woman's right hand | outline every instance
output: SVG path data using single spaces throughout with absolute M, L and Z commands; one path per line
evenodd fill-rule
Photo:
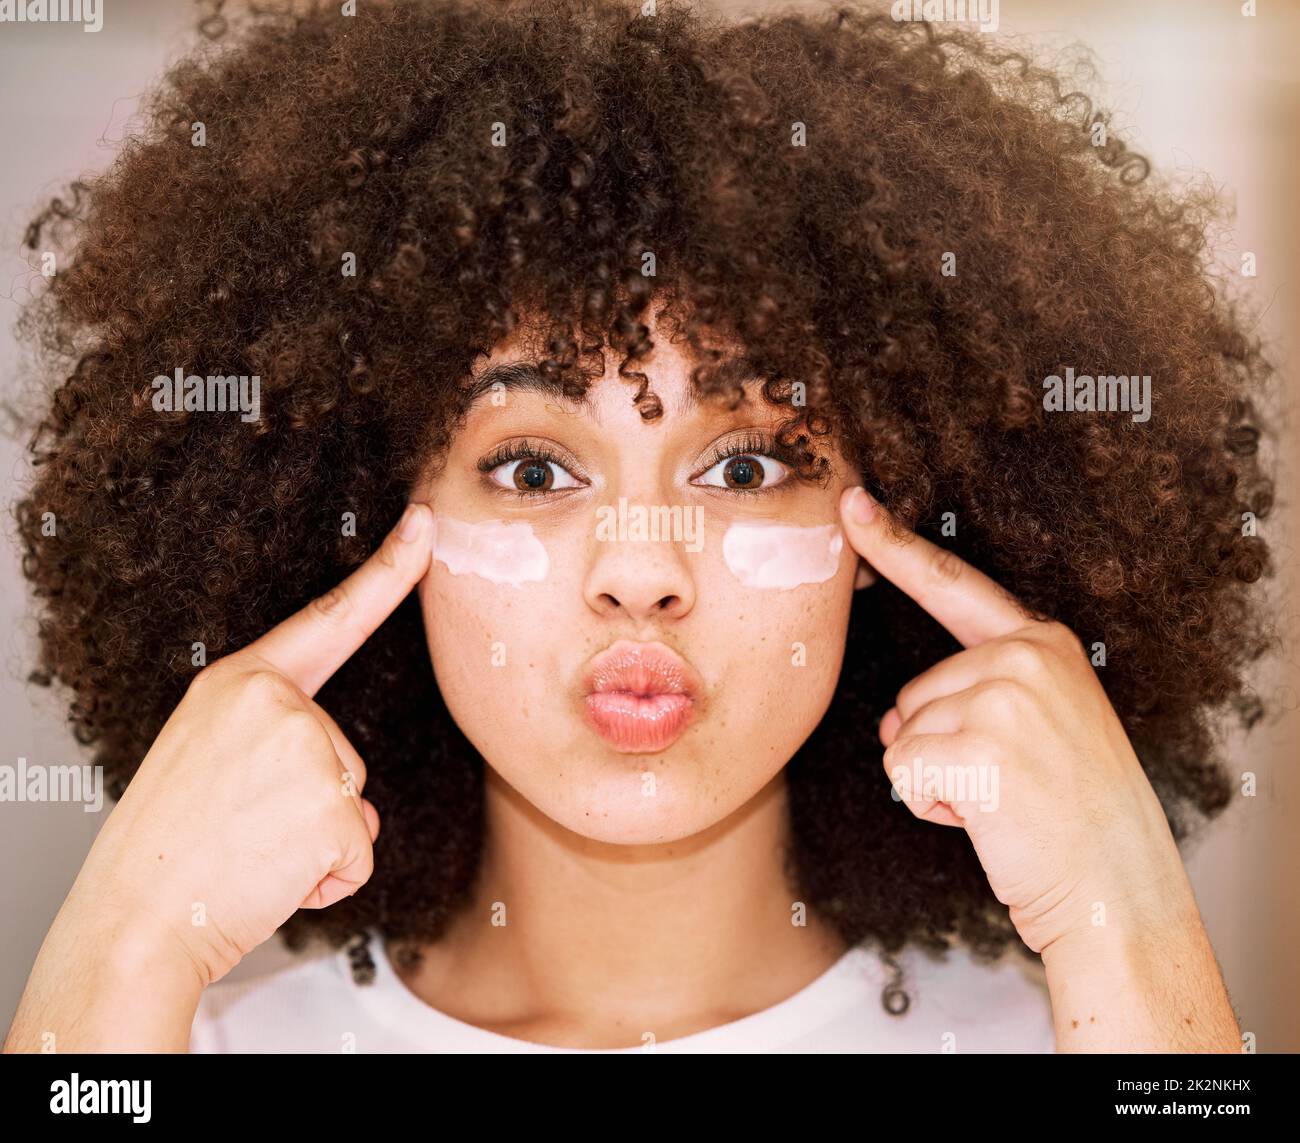
M 299 908 L 324 908 L 357 891 L 371 876 L 379 815 L 363 795 L 367 766 L 330 716 L 312 700 L 322 685 L 371 635 L 429 569 L 433 518 L 426 504 L 414 504 L 376 552 L 348 578 L 252 643 L 202 669 L 161 731 L 91 850 L 85 872 L 130 908 L 145 910 L 187 950 L 212 984 L 269 937 Z
M 163 728 L 97 837 L 31 974 L 38 978 L 43 958 L 66 967 L 85 938 L 102 950 L 108 933 L 154 964 L 192 966 L 202 987 L 219 980 L 300 908 L 323 908 L 351 894 L 370 878 L 380 817 L 364 796 L 366 764 L 313 695 L 399 604 L 428 570 L 434 521 L 428 505 L 414 504 L 372 557 L 343 582 L 247 646 L 202 669 Z

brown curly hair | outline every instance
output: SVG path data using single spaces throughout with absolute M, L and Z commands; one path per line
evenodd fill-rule
M 1167 188 L 1106 127 L 1109 117 L 1053 72 L 979 37 L 845 5 L 813 14 L 777 12 L 735 23 L 664 0 L 652 16 L 618 0 L 399 1 L 340 16 L 337 3 L 255 11 L 236 23 L 214 6 L 201 29 L 214 40 L 172 67 L 149 101 L 145 127 L 103 175 L 77 183 L 30 224 L 25 243 L 71 255 L 19 322 L 56 385 L 30 445 L 38 472 L 17 513 L 41 617 L 41 679 L 71 688 L 73 726 L 104 767 L 115 799 L 193 678 L 192 642 L 216 657 L 242 647 L 363 562 L 399 515 L 412 480 L 444 451 L 457 424 L 470 365 L 533 308 L 548 319 L 545 369 L 579 393 L 603 368 L 603 344 L 615 347 L 646 417 L 661 410 L 634 363 L 651 348 L 642 316 L 651 296 L 671 296 L 702 365 L 692 381 L 707 396 L 735 390 L 705 327 L 734 329 L 768 400 L 792 407 L 788 438 L 803 444 L 815 480 L 818 437 L 833 432 L 887 508 L 1107 652 L 1099 674 L 1180 839 L 1231 799 L 1212 714 L 1233 709 L 1249 725 L 1262 711 L 1243 677 L 1270 642 L 1251 583 L 1270 570 L 1267 547 L 1242 521 L 1271 508 L 1250 395 L 1272 371 L 1211 259 L 1206 235 L 1223 208 L 1209 193 Z M 1019 940 L 963 832 L 925 825 L 891 798 L 874 729 L 904 682 L 959 647 L 902 593 L 884 581 L 855 595 L 842 677 L 827 715 L 788 765 L 793 883 L 849 942 L 942 949 L 954 935 L 983 957 Z M 294 950 L 316 932 L 335 947 L 375 926 L 395 942 L 435 939 L 468 892 L 482 844 L 483 762 L 452 721 L 438 693 L 412 596 L 319 695 L 371 768 L 367 793 L 384 815 L 372 880 L 326 912 L 299 911 L 280 932 Z M 259 375 L 261 420 L 153 411 L 149 379 L 181 365 L 187 372 Z M 1151 374 L 1154 414 L 1045 414 L 1041 383 L 1065 370 Z M 789 378 L 806 385 L 806 407 L 793 408 Z M 356 512 L 356 536 L 339 534 L 341 512 Z

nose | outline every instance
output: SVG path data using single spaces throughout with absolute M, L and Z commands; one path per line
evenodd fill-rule
M 598 512 L 593 521 L 588 572 L 583 589 L 588 606 L 605 618 L 624 616 L 635 623 L 680 619 L 690 612 L 695 603 L 696 583 L 687 548 L 690 524 L 686 516 L 697 511 L 692 506 L 680 505 L 676 514 L 683 527 L 658 527 L 659 538 L 631 539 L 630 535 L 655 535 L 648 527 L 645 533 L 633 532 L 634 515 L 640 508 L 651 518 L 658 509 L 660 525 L 672 521 L 673 511 L 663 512 L 660 506 L 624 499 L 622 517 L 627 527 L 620 527 L 620 502 L 606 505 L 604 517 Z

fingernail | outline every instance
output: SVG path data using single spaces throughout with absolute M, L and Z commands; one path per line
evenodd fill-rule
M 847 506 L 847 512 L 850 519 L 859 524 L 865 525 L 870 521 L 875 509 L 875 503 L 862 486 L 855 486 L 849 496 Z
M 399 522 L 397 529 L 398 538 L 407 542 L 414 540 L 420 531 L 421 523 L 420 515 L 416 504 L 410 503 L 406 508 Z

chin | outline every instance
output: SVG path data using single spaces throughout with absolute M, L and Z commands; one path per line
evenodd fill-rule
M 665 844 L 684 840 L 707 829 L 719 820 L 714 806 L 705 807 L 699 804 L 663 804 L 667 800 L 660 794 L 658 804 L 630 805 L 624 800 L 598 798 L 584 808 L 572 805 L 557 806 L 551 816 L 554 821 L 582 837 L 605 844 L 629 846 Z
M 612 763 L 592 760 L 575 764 L 571 759 L 551 772 L 559 777 L 539 785 L 529 781 L 513 782 L 509 773 L 501 774 L 538 812 L 577 835 L 598 842 L 621 845 L 661 844 L 685 839 L 709 828 L 744 802 L 744 796 L 726 797 L 715 788 L 702 789 L 697 781 L 681 781 L 682 762 L 675 765 L 661 756 L 618 756 Z

